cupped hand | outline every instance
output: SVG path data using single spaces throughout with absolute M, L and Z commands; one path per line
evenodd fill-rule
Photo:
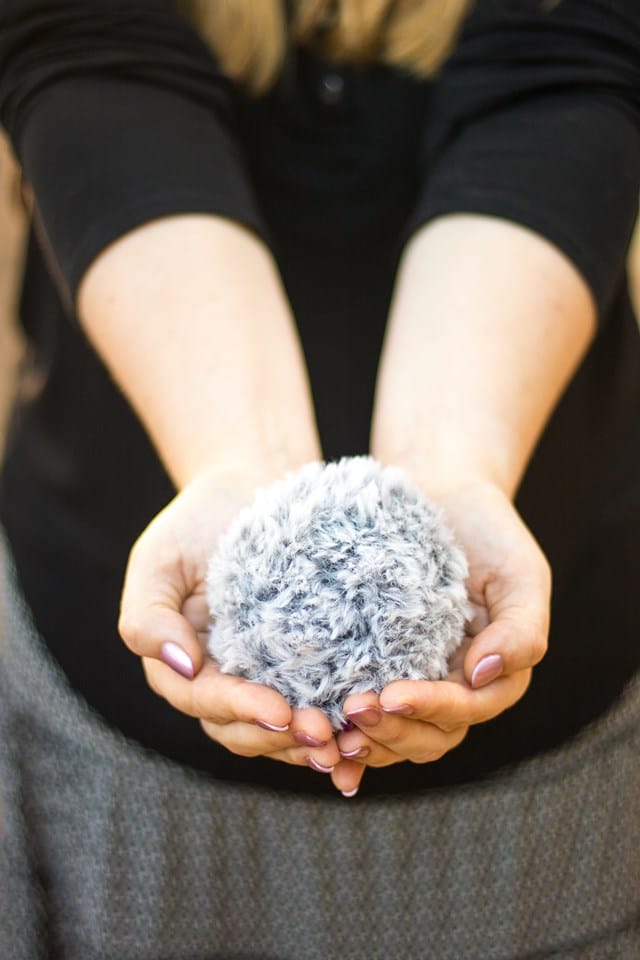
M 153 690 L 180 711 L 198 719 L 207 735 L 231 751 L 244 757 L 263 756 L 329 773 L 341 760 L 328 718 L 319 709 L 292 709 L 280 694 L 266 686 L 224 674 L 205 653 L 209 619 L 206 595 L 206 570 L 218 539 L 234 515 L 251 500 L 254 488 L 276 478 L 263 473 L 236 475 L 208 471 L 194 480 L 155 518 L 138 539 L 130 555 L 122 597 L 119 631 L 127 646 L 142 659 L 148 682 Z M 349 791 L 362 773 L 357 769 L 340 773 Z
M 406 760 L 418 763 L 435 761 L 462 742 L 470 726 L 492 719 L 516 703 L 523 696 L 529 684 L 533 667 L 546 654 L 552 577 L 546 559 L 506 495 L 499 488 L 487 483 L 478 483 L 436 496 L 469 562 L 467 587 L 473 611 L 466 638 L 452 661 L 448 678 L 437 681 L 394 681 L 378 695 L 371 693 L 352 695 L 343 707 L 354 728 L 337 736 L 341 756 L 350 763 L 380 767 Z M 340 788 L 347 766 L 333 772 L 334 783 Z

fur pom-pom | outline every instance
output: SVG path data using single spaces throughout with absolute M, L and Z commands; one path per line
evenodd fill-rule
M 379 692 L 393 679 L 439 679 L 447 674 L 447 660 L 461 641 L 469 610 L 464 586 L 468 564 L 436 509 L 397 467 L 383 468 L 369 457 L 355 457 L 328 464 L 311 463 L 257 493 L 253 504 L 239 513 L 219 543 L 208 570 L 208 598 L 211 616 L 209 651 L 223 671 L 275 687 L 292 706 L 318 706 L 327 713 L 336 731 L 345 723 L 341 705 L 350 693 L 371 690 Z

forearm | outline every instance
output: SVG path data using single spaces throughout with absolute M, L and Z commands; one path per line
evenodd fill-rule
M 401 264 L 379 376 L 371 448 L 382 460 L 400 462 L 412 468 L 435 492 L 441 487 L 486 479 L 513 496 L 543 427 L 586 350 L 595 328 L 595 309 L 587 285 L 572 264 L 552 245 L 532 232 L 502 220 L 461 214 L 444 217 L 424 227 L 409 243 Z
M 287 302 L 268 250 L 250 233 L 229 221 L 210 216 L 181 216 L 157 220 L 127 235 L 100 254 L 84 276 L 78 292 L 78 313 L 89 337 L 146 428 L 173 479 L 180 488 L 204 468 L 249 469 L 267 462 L 276 470 L 320 456 L 303 360 Z

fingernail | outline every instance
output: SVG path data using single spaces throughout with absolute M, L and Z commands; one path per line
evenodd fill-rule
M 195 671 L 194 666 L 190 658 L 184 649 L 174 642 L 166 642 L 161 646 L 160 656 L 163 662 L 179 674 L 188 679 L 193 679 L 195 675 Z
M 280 733 L 285 732 L 289 729 L 289 724 L 283 725 L 278 725 L 261 720 L 254 720 L 255 724 L 261 728 L 268 731 L 272 732 L 276 732 Z
M 357 787 L 349 791 L 341 791 L 342 795 L 346 798 L 351 798 L 357 795 L 359 787 Z
M 327 742 L 318 739 L 301 731 L 296 731 L 293 736 L 297 743 L 312 747 L 321 747 L 326 746 Z
M 357 710 L 351 711 L 346 716 L 358 726 L 372 727 L 377 725 L 381 719 L 381 712 L 376 708 L 365 707 Z
M 314 758 L 310 756 L 306 756 L 305 759 L 306 763 L 313 769 L 318 772 L 327 774 L 331 773 L 334 769 L 334 765 L 326 766 L 322 764 Z
M 358 747 L 353 750 L 349 751 L 340 751 L 341 757 L 345 759 L 363 759 L 370 754 L 370 749 L 366 747 Z
M 342 732 L 347 732 L 356 729 L 355 725 L 351 720 L 343 719 L 341 727 Z
M 408 704 L 399 704 L 387 707 L 383 706 L 382 710 L 386 713 L 394 715 L 409 716 L 414 714 L 414 707 Z
M 472 688 L 478 688 L 486 685 L 501 675 L 504 669 L 504 662 L 502 656 L 498 654 L 494 654 L 485 657 L 480 660 L 472 672 L 471 681 Z

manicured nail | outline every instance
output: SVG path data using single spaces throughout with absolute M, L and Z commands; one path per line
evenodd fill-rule
M 306 763 L 313 769 L 318 772 L 327 774 L 331 773 L 334 769 L 334 765 L 328 766 L 323 765 L 314 758 L 310 756 L 306 756 L 305 759 Z
M 370 749 L 366 747 L 358 747 L 353 750 L 349 751 L 340 751 L 341 757 L 345 759 L 363 759 L 370 754 Z
M 414 707 L 408 704 L 399 704 L 387 707 L 383 706 L 382 709 L 386 714 L 405 716 L 411 716 L 415 713 Z
M 278 725 L 261 720 L 254 720 L 255 724 L 261 728 L 268 731 L 280 733 L 285 732 L 289 729 L 289 724 L 283 725 Z
M 484 686 L 488 684 L 501 675 L 504 669 L 504 662 L 502 656 L 498 654 L 494 654 L 485 657 L 480 660 L 472 672 L 471 685 L 474 689 Z
M 297 743 L 312 747 L 322 747 L 327 745 L 327 741 L 320 740 L 312 736 L 300 731 L 296 731 L 293 736 Z
M 377 725 L 381 719 L 381 712 L 376 708 L 370 707 L 366 707 L 356 710 L 351 711 L 346 715 L 354 723 L 358 726 L 372 727 Z
M 190 658 L 184 649 L 174 642 L 165 642 L 161 648 L 160 655 L 163 662 L 169 666 L 180 675 L 188 679 L 193 679 L 195 675 L 195 671 L 194 666 Z
M 346 798 L 351 798 L 357 795 L 359 787 L 357 787 L 349 791 L 341 791 L 342 795 Z

